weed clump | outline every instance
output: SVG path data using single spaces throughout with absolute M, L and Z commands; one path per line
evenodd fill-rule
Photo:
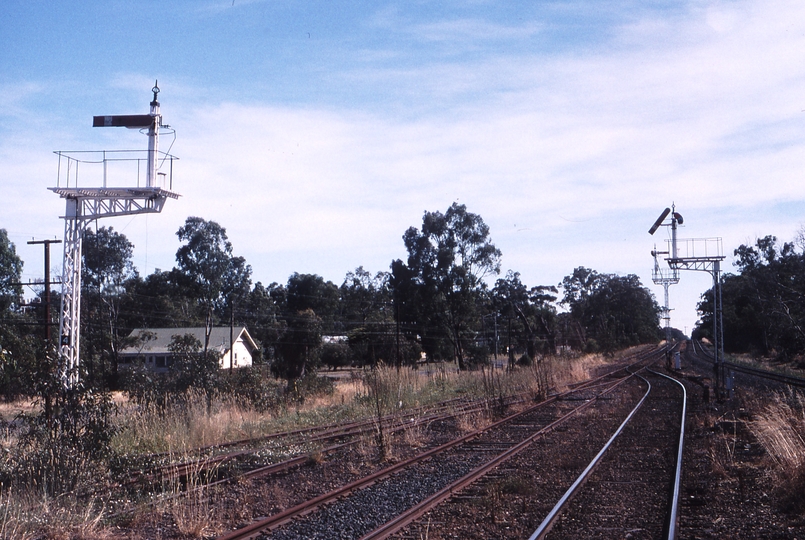
M 777 495 L 783 510 L 805 516 L 805 397 L 798 393 L 790 392 L 786 394 L 776 394 L 765 408 L 750 424 L 750 428 L 775 465 L 775 473 L 777 484 Z

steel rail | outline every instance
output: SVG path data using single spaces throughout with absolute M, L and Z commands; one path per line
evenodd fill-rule
M 593 405 L 601 395 L 606 394 L 630 379 L 633 375 L 625 377 L 601 393 L 531 435 L 526 439 L 508 449 L 494 458 L 411 508 L 397 517 L 364 536 L 359 540 L 378 540 L 387 538 L 421 517 L 434 507 L 476 481 L 532 444 L 539 438 L 548 433 L 580 412 Z
M 651 391 L 651 385 L 649 381 L 641 376 L 637 375 L 640 378 L 648 385 L 648 389 L 636 406 L 632 410 L 616 431 L 570 487 L 564 494 L 530 537 L 529 540 L 537 540 L 545 537 L 567 504 L 579 488 L 587 479 L 590 474 L 598 464 L 603 456 L 615 440 L 639 409 L 641 408 Z
M 310 455 L 306 453 L 277 463 L 270 464 L 217 480 L 205 483 L 196 487 L 176 493 L 171 493 L 166 496 L 158 496 L 146 504 L 151 505 L 177 499 L 195 493 L 201 492 L 213 487 L 227 485 L 240 480 L 257 478 L 274 474 L 306 464 L 310 461 Z M 203 472 L 216 466 L 220 466 L 230 460 L 251 453 L 251 451 L 244 451 L 187 463 L 175 465 L 175 470 L 165 471 L 162 478 L 183 478 L 191 471 L 196 473 Z M 409 427 L 479 411 L 489 405 L 493 400 L 484 400 L 469 408 L 464 408 L 458 413 L 437 413 L 417 418 L 415 423 L 407 424 L 400 424 L 390 427 L 389 432 L 395 433 Z M 318 451 L 323 455 L 330 455 L 340 450 L 357 444 L 357 439 L 324 448 Z M 322 435 L 312 441 L 338 438 L 345 435 L 340 433 L 334 436 L 326 437 Z M 139 481 L 147 480 L 156 481 L 154 475 L 146 475 L 134 480 Z M 522 402 L 517 399 L 507 403 L 507 405 Z M 119 516 L 128 513 L 124 511 L 112 516 Z M 359 435 L 369 430 L 362 430 L 354 435 Z M 400 415 L 399 419 L 395 416 L 394 420 L 401 419 L 407 415 Z
M 749 375 L 777 382 L 796 387 L 805 388 L 805 378 L 803 378 L 776 373 L 771 371 L 739 364 L 732 362 L 725 361 L 721 364 L 726 368 Z M 700 349 L 702 354 L 708 362 L 713 363 L 713 356 L 702 344 L 692 340 L 694 352 L 698 357 L 700 355 L 696 350 L 697 345 Z
M 259 443 L 281 438 L 313 434 L 306 439 L 285 441 L 272 448 L 280 448 L 297 444 L 307 444 L 347 437 L 353 437 L 362 435 L 373 430 L 377 422 L 376 417 L 342 424 L 330 424 L 325 426 L 306 428 L 227 443 L 197 448 L 194 452 L 207 450 L 231 448 L 233 446 Z M 460 398 L 440 403 L 432 409 L 423 406 L 406 411 L 385 415 L 380 421 L 392 423 L 390 431 L 395 432 L 404 428 L 476 412 L 498 403 L 497 399 L 489 399 L 470 401 Z M 131 485 L 140 482 L 157 482 L 164 478 L 187 476 L 188 472 L 208 469 L 222 465 L 226 462 L 255 453 L 255 449 L 246 449 L 202 458 L 188 462 L 160 465 L 134 475 L 126 481 L 124 485 Z M 411 423 L 397 425 L 393 423 L 426 411 L 428 414 L 414 418 Z M 521 397 L 513 396 L 503 403 L 508 406 L 525 401 Z M 449 404 L 455 401 L 464 401 L 458 405 L 458 410 L 449 412 Z M 299 458 L 289 458 L 294 465 L 300 463 Z M 342 444 L 324 450 L 325 451 L 341 448 Z M 279 464 L 274 464 L 260 469 L 267 470 Z M 305 461 L 306 457 L 302 457 L 301 462 Z M 290 467 L 283 467 L 278 470 Z
M 354 481 L 339 488 L 299 504 L 282 512 L 255 522 L 244 527 L 218 537 L 218 540 L 237 540 L 249 538 L 254 538 L 264 530 L 277 527 L 289 521 L 295 517 L 309 512 L 321 505 L 334 500 L 358 489 L 370 486 L 377 481 L 405 468 L 418 461 L 422 461 L 442 452 L 478 437 L 485 431 L 528 413 L 550 402 L 556 401 L 556 396 L 492 424 L 481 430 L 477 430 L 406 460 Z
M 669 540 L 675 540 L 677 535 L 678 519 L 678 508 L 681 486 L 681 480 L 686 417 L 687 395 L 686 389 L 683 383 L 676 379 L 667 375 L 649 369 L 650 372 L 670 380 L 679 385 L 682 389 L 683 396 L 679 438 L 674 480 L 674 484 L 671 501 L 671 506 L 668 517 L 667 528 L 668 533 L 666 537 Z
M 196 448 L 194 452 L 209 450 L 230 448 L 234 446 L 259 443 L 285 437 L 302 436 L 318 432 L 317 434 L 300 441 L 293 440 L 282 443 L 277 447 L 331 440 L 341 437 L 358 436 L 372 430 L 378 421 L 375 417 L 340 424 L 336 423 L 271 434 L 254 438 Z M 391 427 L 392 433 L 408 427 L 475 412 L 493 404 L 497 405 L 497 399 L 469 400 L 462 398 L 454 398 L 437 404 L 433 407 L 421 406 L 405 411 L 400 411 L 384 416 L 380 422 L 393 422 L 423 412 L 429 412 L 425 416 L 417 418 L 414 423 Z M 142 471 L 130 478 L 124 485 L 130 485 L 140 482 L 158 482 L 161 478 L 180 477 L 186 476 L 189 471 L 197 472 L 199 466 L 204 470 L 220 466 L 227 462 L 239 457 L 252 454 L 253 450 L 249 449 L 221 454 L 217 456 L 209 456 L 188 462 L 155 466 L 147 472 Z M 306 462 L 308 456 L 298 456 L 281 462 L 265 466 L 231 478 L 217 481 L 198 487 L 200 489 L 244 477 L 259 476 L 278 472 Z M 618 367 L 611 371 L 593 379 L 570 385 L 571 390 L 588 389 L 594 387 L 596 382 L 605 379 L 618 371 L 632 367 L 638 363 L 658 353 L 658 349 L 640 350 L 634 355 L 638 360 L 626 367 Z M 505 401 L 506 406 L 524 402 L 522 396 L 512 396 Z M 455 402 L 459 402 L 459 410 L 445 414 L 439 411 L 448 410 Z M 338 445 L 321 450 L 325 455 L 346 445 Z M 159 457 L 167 454 L 152 454 L 147 457 Z
M 477 438 L 485 432 L 530 413 L 541 407 L 559 400 L 564 395 L 575 393 L 586 388 L 582 387 L 569 390 L 562 394 L 555 395 L 522 411 L 509 416 L 481 429 L 477 430 L 409 459 L 376 472 L 366 477 L 354 481 L 337 489 L 301 503 L 282 512 L 254 522 L 246 526 L 218 537 L 218 540 L 236 540 L 256 538 L 264 531 L 276 528 L 290 521 L 294 518 L 311 512 L 317 507 L 333 501 L 353 491 L 370 486 L 376 482 L 419 461 L 423 461 L 452 448 Z M 645 361 L 651 355 L 641 356 L 637 361 L 629 366 L 619 368 L 587 382 L 592 383 L 611 376 L 617 372 Z M 613 388 L 625 382 L 629 377 L 625 377 L 613 384 Z M 591 404 L 585 403 L 576 409 L 585 408 Z M 601 395 L 610 391 L 606 389 Z
M 329 433 L 331 431 L 346 430 L 370 424 L 376 420 L 375 418 L 362 418 L 362 419 L 341 423 L 337 422 L 281 432 L 271 433 L 266 435 L 193 448 L 192 452 L 202 452 L 210 450 L 229 448 L 236 446 L 244 446 L 249 444 L 262 443 L 273 439 L 288 438 L 296 436 L 302 437 L 317 432 Z M 383 416 L 383 421 L 393 420 L 400 416 L 417 414 L 423 411 L 432 412 L 447 408 L 457 401 L 461 405 L 473 405 L 479 401 L 483 402 L 488 400 L 470 400 L 466 398 L 452 398 L 452 399 L 437 403 L 432 406 L 421 406 L 396 412 Z M 143 459 L 153 459 L 168 456 L 169 452 L 161 452 L 139 456 Z

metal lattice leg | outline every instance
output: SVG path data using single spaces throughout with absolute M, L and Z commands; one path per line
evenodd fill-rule
M 60 376 L 66 389 L 73 388 L 78 382 L 79 352 L 80 299 L 81 281 L 81 241 L 83 226 L 83 221 L 77 214 L 78 205 L 76 199 L 68 199 L 65 221 L 64 251 L 60 324 L 59 367 Z

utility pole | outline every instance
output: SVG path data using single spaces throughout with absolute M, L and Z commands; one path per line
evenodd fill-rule
M 52 333 L 51 328 L 53 324 L 51 321 L 51 285 L 53 284 L 50 280 L 50 245 L 62 243 L 61 240 L 33 240 L 26 243 L 32 245 L 40 244 L 44 245 L 44 280 L 43 284 L 45 288 L 44 291 L 44 306 L 43 323 L 45 330 L 45 343 L 47 344 L 51 342 Z
M 51 285 L 53 284 L 50 280 L 50 245 L 61 243 L 62 240 L 34 240 L 27 242 L 30 245 L 42 244 L 44 247 L 44 302 L 42 318 L 42 324 L 44 328 L 44 346 L 42 351 L 41 362 L 39 368 L 40 372 L 47 372 L 52 368 L 48 364 L 48 353 L 49 347 L 52 342 L 52 327 L 54 324 L 51 319 Z M 49 421 L 49 426 L 53 416 L 53 395 L 49 392 L 44 395 L 44 406 L 45 418 Z

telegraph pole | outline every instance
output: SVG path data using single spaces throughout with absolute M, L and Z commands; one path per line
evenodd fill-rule
M 61 243 L 61 240 L 52 240 L 34 240 L 27 242 L 30 245 L 42 244 L 44 247 L 44 302 L 42 318 L 42 324 L 44 328 L 44 345 L 41 358 L 41 363 L 39 368 L 40 374 L 49 372 L 51 368 L 49 365 L 48 355 L 49 347 L 52 342 L 52 327 L 55 323 L 52 322 L 51 309 L 51 285 L 54 283 L 50 281 L 50 245 Z M 50 392 L 46 392 L 44 396 L 44 408 L 45 416 L 50 426 L 53 416 L 53 396 Z M 55 283 L 59 285 L 61 281 Z
M 44 245 L 44 308 L 43 323 L 45 330 L 45 340 L 46 344 L 51 342 L 52 333 L 51 328 L 53 324 L 51 321 L 51 285 L 55 283 L 50 282 L 50 244 L 58 244 L 62 242 L 61 240 L 33 240 L 26 243 L 32 245 L 40 244 Z

